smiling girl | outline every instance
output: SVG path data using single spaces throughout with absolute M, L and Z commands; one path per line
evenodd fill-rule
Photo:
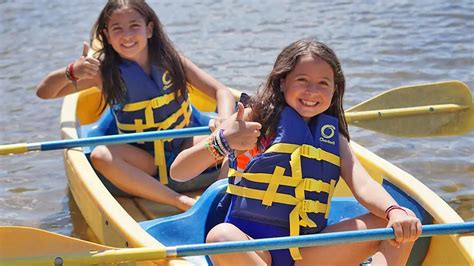
M 414 242 L 421 235 L 421 224 L 412 211 L 399 205 L 382 186 L 371 178 L 356 157 L 349 144 L 349 135 L 342 105 L 345 86 L 345 80 L 340 63 L 332 49 L 323 43 L 311 40 L 300 40 L 291 44 L 280 53 L 265 84 L 250 101 L 250 108 L 238 112 L 237 117 L 260 123 L 261 127 L 257 145 L 249 151 L 240 151 L 236 158 L 233 150 L 240 150 L 239 142 L 232 137 L 235 130 L 234 118 L 230 119 L 206 141 L 179 154 L 171 168 L 175 179 L 185 181 L 208 166 L 204 165 L 199 169 L 181 169 L 195 154 L 200 153 L 201 161 L 214 156 L 205 150 L 217 139 L 218 148 L 221 142 L 229 144 L 230 149 L 222 148 L 230 161 L 228 193 L 231 198 L 225 221 L 211 229 L 207 236 L 207 242 L 237 241 L 273 237 L 388 227 L 394 227 L 396 240 L 375 241 L 290 249 L 214 255 L 210 256 L 215 265 L 231 265 L 237 261 L 242 265 L 357 265 L 373 254 L 373 265 L 405 265 Z M 340 177 L 347 183 L 356 199 L 371 212 L 367 214 L 327 226 L 331 197 Z
M 100 44 L 94 57 L 87 57 L 89 46 L 84 44 L 83 56 L 66 67 L 52 72 L 41 81 L 37 89 L 37 95 L 44 99 L 60 97 L 95 86 L 100 89 L 106 102 L 111 107 L 120 133 L 128 133 L 189 127 L 193 124 L 191 106 L 188 98 L 187 83 L 197 88 L 218 101 L 218 122 L 232 114 L 234 107 L 234 99 L 230 90 L 200 69 L 176 50 L 166 35 L 156 14 L 144 0 L 109 0 L 102 10 L 92 31 L 94 39 Z M 98 146 L 92 151 L 91 158 L 93 166 L 116 186 L 125 192 L 140 197 L 174 206 L 185 211 L 194 204 L 195 200 L 173 190 L 180 190 L 180 184 L 169 179 L 168 169 L 177 154 L 183 149 L 193 144 L 194 139 L 177 139 L 133 144 L 127 144 L 104 146 Z M 214 180 L 203 180 L 197 184 L 210 184 Z

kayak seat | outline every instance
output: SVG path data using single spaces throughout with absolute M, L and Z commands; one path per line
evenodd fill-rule
M 98 137 L 100 136 L 113 135 L 117 134 L 117 130 L 116 123 L 114 123 L 114 117 L 112 112 L 108 107 L 103 113 L 99 119 L 99 120 L 93 123 L 81 126 L 79 131 L 79 138 Z M 92 150 L 95 146 L 87 146 L 83 148 L 85 154 L 89 155 Z
M 172 246 L 179 245 L 204 243 L 208 231 L 217 224 L 223 222 L 227 211 L 227 205 L 223 209 L 220 205 L 221 199 L 224 197 L 227 186 L 227 179 L 223 179 L 217 181 L 207 188 L 193 207 L 183 213 L 177 215 L 140 222 L 140 226 L 159 241 L 166 246 Z M 205 256 L 195 256 L 186 258 L 197 265 L 210 265 L 210 260 Z

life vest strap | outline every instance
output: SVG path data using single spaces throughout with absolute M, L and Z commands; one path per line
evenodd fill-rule
M 262 200 L 262 204 L 267 206 L 271 206 L 277 192 L 278 186 L 279 186 L 281 181 L 280 181 L 284 173 L 285 169 L 282 167 L 277 166 L 269 181 L 267 189 L 264 194 L 264 196 Z
M 268 148 L 265 152 L 266 153 L 272 152 L 281 153 L 295 154 L 309 158 L 317 160 L 323 160 L 333 164 L 340 167 L 340 157 L 336 155 L 326 151 L 320 148 L 316 148 L 310 145 L 305 144 L 301 145 L 284 143 L 277 143 Z
M 265 191 L 251 188 L 243 187 L 237 185 L 229 184 L 227 189 L 227 193 L 238 196 L 252 199 L 257 200 L 263 200 L 265 195 Z M 295 206 L 302 202 L 302 201 L 298 199 L 291 195 L 276 192 L 273 201 L 278 203 Z M 327 208 L 327 204 L 319 203 L 319 201 L 305 200 L 307 201 L 305 209 L 301 208 L 301 212 L 310 213 L 308 212 L 320 213 L 324 213 Z
M 174 92 L 166 94 L 154 98 L 152 99 L 138 102 L 126 104 L 123 108 L 122 111 L 127 112 L 132 112 L 150 108 L 156 109 L 168 104 L 175 99 L 175 97 Z M 181 96 L 181 91 L 178 91 L 178 97 Z
M 168 184 L 168 178 L 167 171 L 165 154 L 164 149 L 164 142 L 160 140 L 156 140 L 158 141 L 154 141 L 155 160 L 155 164 L 158 168 L 158 172 L 160 183 L 164 184 L 164 185 Z
M 328 219 L 330 207 L 331 207 L 331 199 L 335 190 L 336 184 L 337 184 L 337 180 L 334 180 L 334 179 L 330 181 L 330 186 L 328 198 L 329 199 L 327 205 L 327 210 L 325 214 L 325 219 Z M 341 178 L 340 176 L 339 178 Z
M 141 119 L 135 119 L 134 122 L 135 128 L 135 132 L 140 133 L 142 133 L 145 127 L 143 124 L 143 120 Z M 142 141 L 137 143 L 141 144 L 143 144 L 146 142 Z
M 184 101 L 179 109 L 163 121 L 159 122 L 153 122 L 154 118 L 152 114 L 145 114 L 145 118 L 149 121 L 146 121 L 144 126 L 139 129 L 143 130 L 155 128 L 158 129 L 168 129 L 178 120 L 180 116 L 184 116 L 185 125 L 189 124 L 190 119 L 192 112 L 188 101 Z M 117 121 L 117 125 L 120 130 L 127 131 L 133 131 L 137 132 L 136 124 L 132 124 L 118 123 Z
M 279 179 L 279 184 L 290 187 L 294 187 L 303 186 L 304 191 L 313 192 L 325 192 L 329 194 L 331 189 L 331 184 L 324 182 L 321 180 L 317 180 L 310 178 L 303 178 L 301 179 L 293 178 L 290 176 L 286 176 L 282 173 Z M 253 182 L 264 183 L 270 183 L 272 178 L 275 174 L 275 171 L 273 174 L 261 173 L 243 173 L 236 170 L 230 167 L 228 175 L 230 177 L 241 177 Z

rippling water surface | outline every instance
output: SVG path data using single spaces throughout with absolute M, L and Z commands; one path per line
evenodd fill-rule
M 185 0 L 148 1 L 159 16 L 169 36 L 180 51 L 201 67 L 225 84 L 252 94 L 271 69 L 277 54 L 289 43 L 300 38 L 316 37 L 333 47 L 342 62 L 347 82 L 345 106 L 349 107 L 393 87 L 457 79 L 474 88 L 474 5 L 472 1 L 356 1 L 332 1 L 329 5 L 322 1 L 282 0 L 251 1 Z M 82 42 L 88 40 L 89 32 L 105 1 L 59 1 L 0 0 L 0 143 L 37 142 L 59 139 L 59 117 L 62 100 L 41 100 L 35 96 L 35 85 L 50 71 L 65 66 L 81 54 Z M 352 138 L 384 158 L 414 175 L 441 196 L 466 220 L 474 220 L 474 133 L 458 137 L 411 139 L 392 137 L 351 127 Z M 51 151 L 0 157 L 0 225 L 22 225 L 38 227 L 65 234 L 74 234 L 71 217 L 76 211 L 69 198 L 61 151 Z

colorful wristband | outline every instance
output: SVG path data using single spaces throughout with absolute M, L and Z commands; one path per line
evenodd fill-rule
M 215 161 L 217 161 L 223 158 L 222 154 L 214 147 L 214 142 L 215 136 L 212 134 L 211 134 L 208 139 L 209 140 L 204 143 L 205 148 L 210 152 L 213 157 Z
M 74 74 L 74 63 L 70 63 L 68 66 L 68 68 L 69 72 L 68 70 L 70 80 L 73 81 L 77 81 L 78 79 Z
M 404 211 L 407 216 L 408 214 L 408 212 L 402 207 L 398 205 L 392 205 L 388 207 L 385 211 L 385 216 L 386 220 L 389 220 L 389 216 L 390 212 L 396 209 Z
M 235 159 L 235 150 L 231 148 L 227 140 L 224 135 L 224 129 L 220 129 L 218 133 L 219 138 L 223 145 L 227 155 L 229 159 Z

